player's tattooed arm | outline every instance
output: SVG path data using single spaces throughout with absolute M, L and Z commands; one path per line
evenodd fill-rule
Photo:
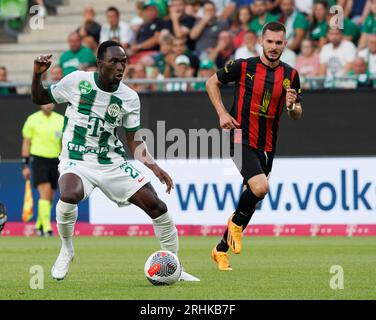
M 34 69 L 32 83 L 32 99 L 35 104 L 42 105 L 47 104 L 52 102 L 50 97 L 49 97 L 47 89 L 43 87 L 41 79 L 42 79 L 42 74 L 47 71 L 50 66 L 52 62 L 51 60 L 52 54 L 47 55 L 42 55 L 37 57 L 34 61 Z
M 147 167 L 157 176 L 161 183 L 166 184 L 166 192 L 169 193 L 174 187 L 174 183 L 169 174 L 159 167 L 152 156 L 148 151 L 146 145 L 143 140 L 140 134 L 136 132 L 126 132 L 127 145 L 129 150 L 134 157 L 136 159 L 143 163 Z

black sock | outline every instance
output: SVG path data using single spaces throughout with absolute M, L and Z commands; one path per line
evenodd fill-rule
M 239 201 L 236 211 L 232 219 L 232 222 L 239 226 L 243 226 L 242 227 L 243 232 L 249 223 L 254 212 L 255 212 L 257 203 L 263 199 L 255 196 L 251 190 L 248 187 L 242 194 Z M 227 243 L 228 230 L 226 227 L 223 237 L 217 246 L 216 249 L 221 252 L 226 252 L 230 249 Z
M 221 240 L 217 246 L 216 247 L 217 251 L 223 252 L 227 252 L 229 250 L 229 246 L 227 244 L 227 228 L 226 231 L 224 235 L 224 238 L 226 238 L 226 240 L 222 239 Z
M 257 203 L 263 199 L 258 197 L 254 195 L 250 188 L 247 188 L 242 194 L 239 200 L 239 202 L 234 215 L 232 219 L 232 222 L 239 226 L 243 226 L 243 231 L 245 228 L 248 224 L 255 210 Z

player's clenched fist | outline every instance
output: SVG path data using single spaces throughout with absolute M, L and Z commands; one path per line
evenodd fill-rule
M 45 72 L 50 66 L 52 62 L 51 60 L 52 54 L 47 54 L 49 55 L 41 55 L 37 57 L 34 61 L 34 73 L 39 74 L 41 74 Z

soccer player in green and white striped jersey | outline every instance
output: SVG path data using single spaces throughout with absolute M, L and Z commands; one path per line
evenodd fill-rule
M 140 101 L 137 93 L 121 82 L 127 62 L 127 57 L 122 46 L 115 41 L 107 41 L 102 43 L 98 49 L 97 60 L 98 72 L 75 71 L 47 89 L 43 88 L 40 77 L 51 65 L 51 55 L 39 56 L 34 62 L 34 69 L 32 85 L 32 97 L 34 102 L 40 105 L 50 103 L 68 103 L 64 121 L 62 147 L 59 168 L 60 176 L 59 180 L 60 198 L 56 207 L 57 226 L 62 242 L 60 253 L 52 269 L 52 277 L 61 281 L 65 277 L 74 254 L 73 241 L 74 225 L 77 219 L 77 203 L 88 197 L 94 188 L 99 187 L 107 197 L 121 206 L 132 203 L 144 210 L 152 219 L 155 233 L 163 250 L 168 250 L 176 254 L 178 250 L 178 237 L 177 230 L 164 202 L 159 199 L 148 178 L 126 160 L 124 148 L 116 133 L 119 128 L 125 128 L 128 147 L 132 154 L 153 172 L 167 188 L 169 194 L 174 184 L 169 175 L 157 165 L 152 157 L 147 151 L 143 141 L 136 137 L 140 124 Z M 181 280 L 186 281 L 200 281 L 183 270 Z

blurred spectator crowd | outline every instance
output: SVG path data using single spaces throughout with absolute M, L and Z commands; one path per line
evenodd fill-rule
M 218 68 L 222 68 L 229 60 L 243 58 L 255 57 L 263 54 L 259 39 L 264 24 L 273 21 L 280 21 L 286 25 L 288 43 L 281 60 L 296 68 L 300 73 L 302 85 L 306 88 L 325 87 L 376 87 L 376 52 L 376 0 L 212 0 L 140 0 L 136 2 L 135 15 L 130 21 L 124 21 L 117 7 L 109 7 L 106 12 L 107 23 L 100 25 L 96 20 L 95 8 L 90 6 L 84 8 L 82 23 L 67 38 L 69 49 L 60 56 L 59 63 L 51 68 L 47 80 L 56 81 L 74 70 L 96 70 L 95 62 L 96 51 L 100 43 L 107 40 L 119 41 L 125 49 L 129 58 L 125 79 L 207 78 L 212 75 Z M 162 84 L 139 83 L 130 85 L 139 92 L 153 90 L 176 91 L 205 90 L 204 82 L 182 82 Z M 343 21 L 338 18 L 334 5 L 343 7 Z M 7 71 L 0 68 L 0 81 L 5 81 L 3 74 Z

